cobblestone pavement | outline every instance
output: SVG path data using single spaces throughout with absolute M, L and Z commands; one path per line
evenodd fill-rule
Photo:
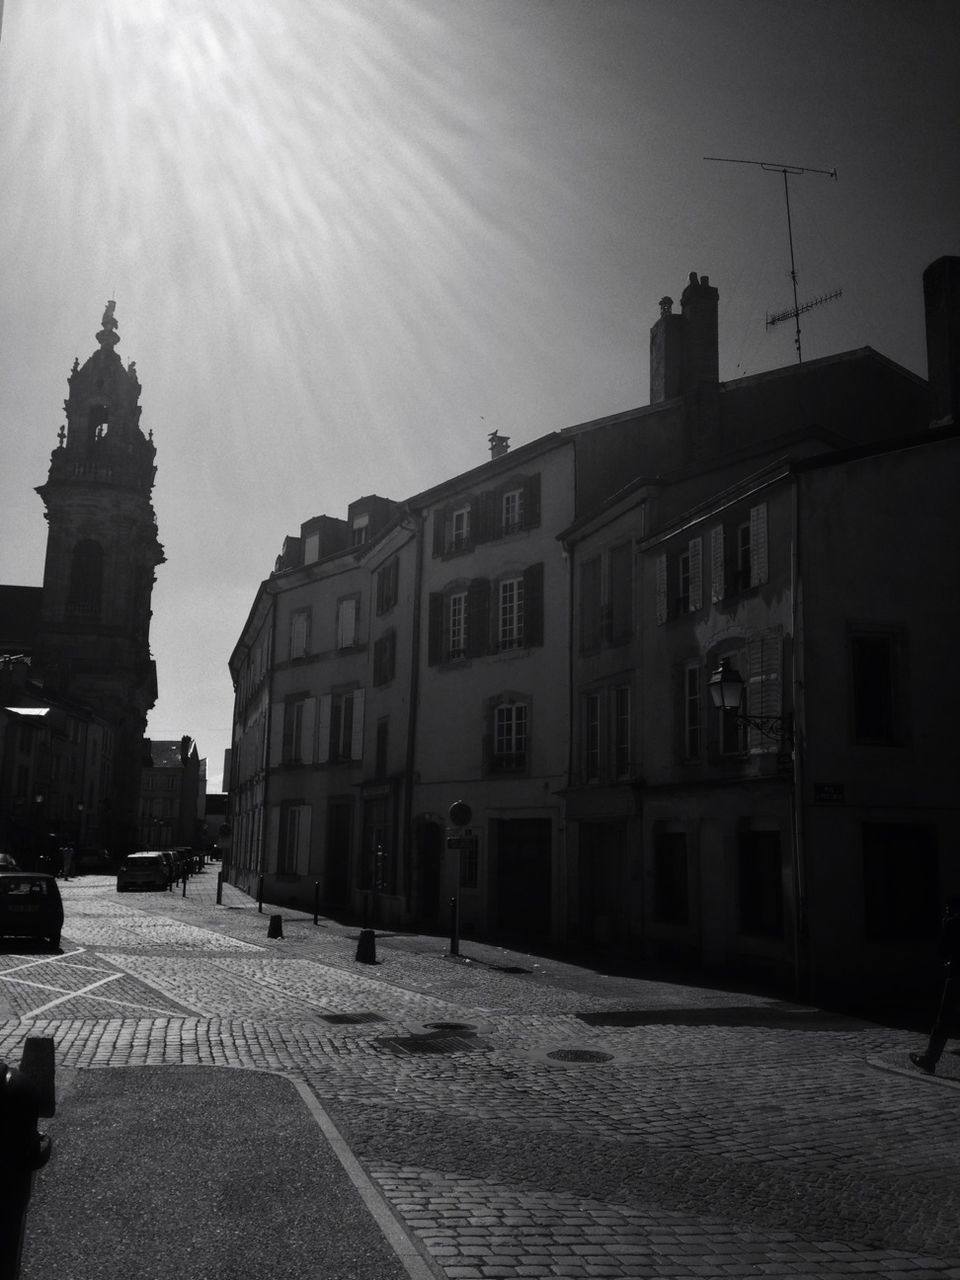
M 956 1138 L 960 1059 L 948 1052 L 942 1077 L 928 1078 L 910 1068 L 906 1053 L 919 1044 L 916 1035 L 752 994 L 614 976 L 468 942 L 454 959 L 442 939 L 377 936 L 378 964 L 356 962 L 356 930 L 283 911 L 284 939 L 267 939 L 267 913 L 227 885 L 217 906 L 215 872 L 206 871 L 179 893 L 115 897 L 112 882 L 94 876 L 64 885 L 67 917 L 62 954 L 0 954 L 0 1059 L 16 1061 L 24 1035 L 52 1035 L 64 1067 L 217 1064 L 283 1073 L 308 1084 L 438 1276 L 461 1280 L 503 1277 L 960 1276 L 960 1151 Z

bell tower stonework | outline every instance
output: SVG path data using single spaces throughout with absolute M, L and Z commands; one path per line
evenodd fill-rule
M 65 403 L 66 421 L 52 454 L 47 482 L 36 490 L 44 501 L 48 532 L 40 620 L 34 654 L 34 670 L 49 690 L 88 706 L 113 726 L 111 803 L 104 834 L 118 852 L 135 842 L 140 768 L 147 713 L 157 700 L 156 673 L 148 642 L 155 568 L 165 560 L 151 498 L 156 469 L 154 443 L 140 429 L 139 383 L 133 362 L 125 368 L 115 349 L 119 339 L 112 300 L 106 306 L 97 340 L 99 347 L 81 367 L 75 359 Z

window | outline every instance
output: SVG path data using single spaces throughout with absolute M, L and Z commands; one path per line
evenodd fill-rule
M 311 613 L 310 608 L 296 610 L 291 616 L 290 635 L 290 658 L 293 659 L 305 656 L 309 649 Z
M 491 768 L 497 772 L 516 772 L 526 769 L 527 745 L 527 706 L 522 703 L 511 702 L 498 704 L 494 710 L 494 729 Z
M 337 650 L 354 647 L 357 643 L 358 627 L 359 600 L 356 596 L 339 600 L 337 607 Z
M 784 924 L 780 831 L 747 829 L 739 833 L 738 852 L 739 932 L 745 936 L 779 939 L 783 938 Z
M 451 528 L 451 548 L 458 549 L 466 547 L 470 541 L 470 507 L 466 506 L 455 510 L 452 515 Z
M 369 515 L 366 514 L 355 517 L 352 523 L 352 546 L 360 546 L 366 543 L 368 534 L 369 524 Z
M 396 869 L 395 860 L 391 855 L 391 827 L 389 805 L 387 797 L 376 797 L 365 801 L 363 812 L 362 856 L 360 868 L 361 888 L 390 893 L 396 892 Z
M 900 710 L 900 638 L 895 634 L 877 631 L 850 635 L 850 673 L 852 729 L 854 741 L 865 744 L 897 745 L 903 738 Z
M 686 664 L 683 673 L 683 758 L 689 760 L 698 759 L 701 753 L 701 692 L 700 688 L 701 670 L 699 664 Z
M 601 736 L 600 699 L 599 693 L 589 693 L 584 700 L 584 776 L 587 781 L 597 781 L 600 776 L 600 750 Z
M 277 869 L 278 873 L 295 873 L 299 870 L 306 872 L 309 858 L 310 823 L 311 813 L 310 806 L 297 802 L 282 802 L 279 815 L 278 850 Z
M 322 695 L 319 700 L 317 715 L 317 759 L 322 763 L 335 762 L 361 761 L 363 755 L 364 689 Z
M 304 539 L 304 550 L 303 557 L 305 565 L 313 563 L 319 559 L 320 535 L 318 531 L 315 531 L 306 535 Z
M 502 581 L 499 586 L 498 629 L 498 647 L 502 650 L 520 647 L 523 643 L 524 635 L 524 578 L 512 578 Z
M 340 761 L 357 761 L 362 759 L 363 721 L 363 690 L 357 690 L 352 692 L 334 696 L 332 704 L 331 725 L 331 754 L 333 759 Z
M 654 919 L 659 923 L 684 926 L 689 922 L 688 870 L 687 863 L 687 839 L 685 831 L 656 831 L 654 843 L 654 896 L 653 909 Z
M 938 865 L 936 828 L 923 824 L 864 822 L 862 826 L 862 840 L 865 929 L 867 940 L 893 942 L 936 937 L 938 925 Z
M 502 515 L 501 526 L 503 534 L 512 533 L 524 528 L 524 489 L 515 489 L 503 494 L 501 502 L 501 511 Z
M 398 561 L 395 557 L 379 570 L 377 576 L 376 601 L 376 611 L 378 616 L 387 612 L 395 606 L 398 596 Z
M 614 694 L 615 724 L 614 753 L 616 777 L 622 778 L 630 775 L 632 763 L 631 740 L 632 735 L 631 690 L 629 684 L 615 687 Z
M 373 662 L 373 685 L 380 686 L 390 682 L 395 677 L 396 631 L 391 629 L 378 638 L 374 645 Z
M 448 600 L 447 635 L 447 656 L 451 659 L 462 658 L 466 653 L 467 627 L 467 595 L 464 591 L 450 596 Z

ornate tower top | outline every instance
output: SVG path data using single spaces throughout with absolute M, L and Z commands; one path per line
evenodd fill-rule
M 101 348 L 115 347 L 119 341 L 119 336 L 116 331 L 118 327 L 114 314 L 116 305 L 115 300 L 108 300 L 101 322 L 102 327 L 96 336 Z

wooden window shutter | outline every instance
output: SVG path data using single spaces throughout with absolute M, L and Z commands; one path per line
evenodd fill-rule
M 527 479 L 524 485 L 524 495 L 523 528 L 530 528 L 539 527 L 541 516 L 540 512 L 541 478 L 539 472 Z
M 703 602 L 703 571 L 702 538 L 698 537 L 691 540 L 688 545 L 690 569 L 690 586 L 689 607 L 691 611 L 701 609 Z
M 285 708 L 283 703 L 274 703 L 271 708 L 271 725 L 269 763 L 270 767 L 275 767 L 282 762 L 285 719 Z
M 751 717 L 758 717 L 762 715 L 763 695 L 763 640 L 758 634 L 748 638 L 746 649 L 747 657 L 745 679 L 746 684 L 744 712 Z M 753 753 L 765 751 L 764 736 L 758 729 L 750 726 L 747 731 L 747 748 Z
M 724 530 L 722 525 L 718 525 L 711 530 L 710 539 L 711 571 L 711 602 L 716 603 L 723 601 L 725 591 Z
M 443 654 L 443 626 L 444 600 L 441 593 L 431 593 L 429 598 L 428 613 L 428 665 L 436 665 L 441 662 Z
M 446 512 L 440 508 L 433 512 L 433 557 L 442 556 L 445 550 L 446 534 Z
M 751 587 L 767 582 L 768 576 L 767 503 L 762 503 L 750 508 L 750 553 Z
M 524 604 L 523 635 L 523 643 L 525 647 L 541 646 L 544 642 L 544 565 L 542 561 L 525 569 L 523 576 Z
M 314 736 L 316 724 L 317 698 L 311 697 L 306 699 L 303 706 L 301 731 L 300 758 L 303 763 L 310 764 L 314 762 L 315 753 L 314 744 Z
M 664 624 L 668 616 L 667 591 L 667 558 L 665 554 L 657 558 L 655 568 L 656 599 L 655 614 L 657 624 Z
M 330 758 L 332 705 L 332 695 L 328 693 L 320 696 L 318 700 L 317 721 L 317 761 L 325 764 Z
M 466 656 L 470 658 L 481 656 L 488 651 L 490 626 L 490 603 L 491 585 L 489 579 L 471 579 L 467 593 L 466 639 Z
M 351 732 L 350 757 L 352 761 L 362 760 L 363 754 L 364 726 L 364 689 L 357 689 L 353 695 L 353 710 Z
M 302 874 L 306 874 L 309 868 L 309 861 L 312 811 L 310 805 L 300 805 L 298 809 L 298 824 L 296 858 L 296 869 Z

